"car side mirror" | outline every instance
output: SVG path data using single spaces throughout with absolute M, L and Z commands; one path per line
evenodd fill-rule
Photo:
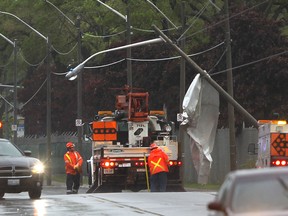
M 24 153 L 24 155 L 30 157 L 32 153 L 30 150 L 25 150 Z
M 211 210 L 219 211 L 224 213 L 226 212 L 225 209 L 221 203 L 216 201 L 215 201 L 208 203 L 208 209 Z

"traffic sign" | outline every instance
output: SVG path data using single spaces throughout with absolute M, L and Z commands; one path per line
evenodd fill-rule
M 78 127 L 82 126 L 82 119 L 76 119 L 75 121 L 75 125 Z
M 177 116 L 177 122 L 182 122 L 184 120 L 183 115 L 182 113 L 178 113 Z

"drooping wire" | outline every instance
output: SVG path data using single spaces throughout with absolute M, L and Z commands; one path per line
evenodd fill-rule
M 226 53 L 227 51 L 227 47 L 226 47 L 218 60 L 208 72 L 209 75 L 216 67 L 220 62 Z
M 77 41 L 76 43 L 72 48 L 71 50 L 65 53 L 58 51 L 52 44 L 51 47 L 54 51 L 60 55 L 68 55 L 69 54 L 77 47 L 78 43 Z
M 144 29 L 133 27 L 133 29 L 141 32 L 154 33 L 155 31 L 156 30 L 148 29 Z M 178 30 L 174 28 L 171 28 L 162 30 L 160 31 L 164 32 L 173 31 Z M 181 28 L 181 26 L 179 26 L 176 28 Z
M 171 57 L 156 59 L 143 59 L 127 58 L 127 59 L 132 61 L 147 62 L 165 61 L 170 60 L 181 58 L 181 56 L 174 56 L 176 57 Z M 224 42 L 222 42 L 218 44 L 213 47 L 210 48 L 203 51 L 188 55 L 190 57 L 191 57 L 203 54 L 214 49 L 219 47 L 220 46 L 224 44 Z
M 115 62 L 103 65 L 95 66 L 85 67 L 83 68 L 90 69 L 95 69 L 99 68 L 108 67 L 122 62 L 126 60 L 127 59 L 123 59 L 119 60 Z
M 9 102 L 6 98 L 1 95 L 0 96 L 7 104 L 8 104 L 12 107 L 14 108 L 14 105 Z
M 197 19 L 201 16 L 206 9 L 209 4 L 209 0 L 200 11 L 193 17 L 192 22 L 190 25 L 182 34 L 177 40 L 177 42 L 182 39 L 182 38 L 190 29 L 195 23 Z
M 85 36 L 97 38 L 104 38 L 117 36 L 121 34 L 126 33 L 126 30 L 122 31 L 121 32 L 109 35 L 101 35 L 101 36 L 89 34 L 90 33 L 84 33 Z
M 31 98 L 26 101 L 26 102 L 22 104 L 22 107 L 26 106 L 38 93 L 42 88 L 47 81 L 47 77 L 38 89 L 31 97 Z
M 1 68 L 4 68 L 8 66 L 11 62 L 12 61 L 9 61 L 10 58 L 14 55 L 14 51 L 13 50 L 9 57 L 7 62 L 5 65 L 0 65 Z
M 21 50 L 19 50 L 19 55 L 25 63 L 29 65 L 30 66 L 34 67 L 38 66 L 42 63 L 44 62 L 47 57 L 47 55 L 38 63 L 37 64 L 33 64 L 27 61 L 27 60 L 24 56 Z

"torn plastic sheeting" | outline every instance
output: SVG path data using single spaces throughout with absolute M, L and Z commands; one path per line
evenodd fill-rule
M 183 100 L 183 114 L 187 119 L 181 124 L 183 125 L 188 124 L 187 132 L 191 140 L 191 152 L 193 163 L 198 175 L 198 183 L 207 184 L 210 171 L 212 160 L 211 153 L 213 149 L 217 127 L 218 122 L 219 110 L 219 93 L 204 79 L 200 77 L 200 74 L 197 74 L 191 84 Z

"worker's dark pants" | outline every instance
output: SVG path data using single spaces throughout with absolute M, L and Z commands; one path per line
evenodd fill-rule
M 66 181 L 67 190 L 78 190 L 80 186 L 80 175 L 79 173 L 75 174 L 77 175 L 67 174 Z
M 166 191 L 167 181 L 167 173 L 165 172 L 159 172 L 161 173 L 157 173 L 151 176 L 150 175 L 151 192 L 164 192 Z

